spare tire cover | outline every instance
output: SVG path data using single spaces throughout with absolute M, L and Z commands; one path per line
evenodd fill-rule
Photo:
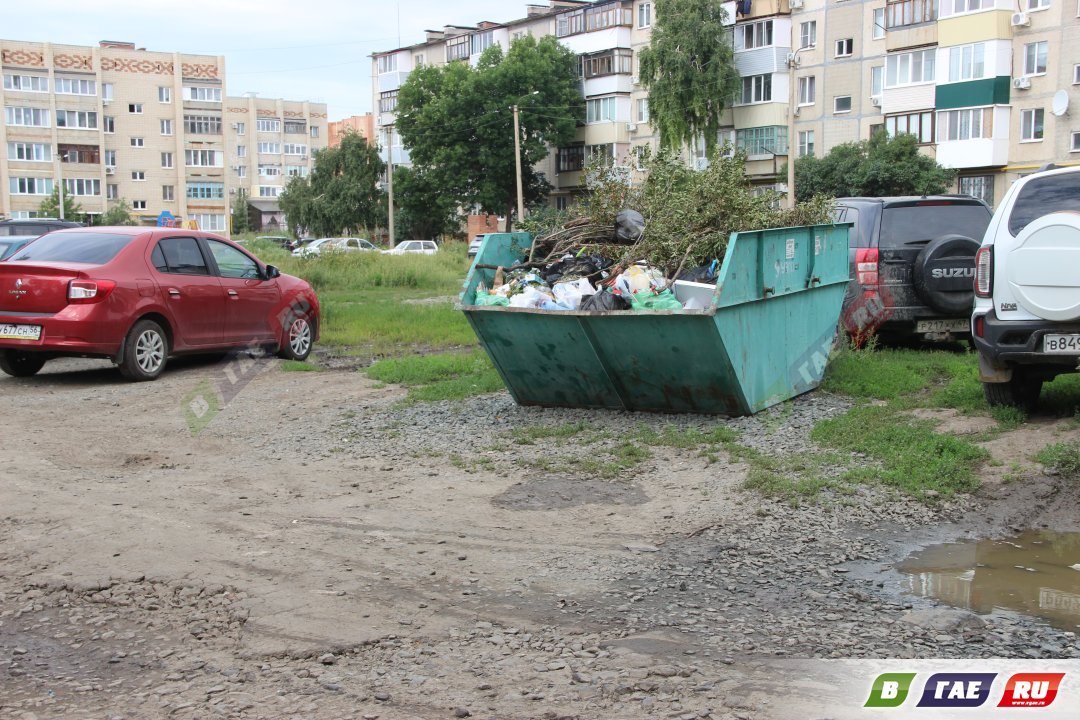
M 956 315 L 970 313 L 974 303 L 975 255 L 980 246 L 980 242 L 961 234 L 949 234 L 933 239 L 916 257 L 913 269 L 913 281 L 917 295 L 928 306 L 942 313 Z
M 1040 318 L 1056 321 L 1068 321 L 1080 318 L 1080 274 L 1077 270 L 1080 265 L 1080 214 L 1069 212 L 1059 212 L 1046 215 L 1031 222 L 1017 235 L 1015 244 L 1006 257 L 994 260 L 998 267 L 1005 263 L 1005 277 L 1016 300 L 1025 310 Z

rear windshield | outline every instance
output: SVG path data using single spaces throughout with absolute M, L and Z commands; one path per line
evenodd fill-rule
M 99 233 L 57 233 L 42 236 L 12 257 L 12 261 L 59 262 L 94 264 L 100 265 L 111 261 L 121 249 L 131 242 L 134 236 Z
M 1027 225 L 1042 216 L 1056 212 L 1080 212 L 1080 173 L 1069 173 L 1030 180 L 1019 193 L 1013 206 L 1008 225 L 1010 233 L 1014 236 L 1018 235 Z
M 882 216 L 879 246 L 887 247 L 932 240 L 945 234 L 959 234 L 980 241 L 992 217 L 988 208 L 982 205 L 968 204 L 949 204 L 945 205 L 921 205 L 885 207 Z

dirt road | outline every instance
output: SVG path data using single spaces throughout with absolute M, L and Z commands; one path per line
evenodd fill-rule
M 528 445 L 506 428 L 551 425 L 578 417 L 615 434 L 628 424 L 703 421 L 514 408 L 504 396 L 398 412 L 391 407 L 404 393 L 348 372 L 287 373 L 273 360 L 238 368 L 211 362 L 182 363 L 151 384 L 125 384 L 106 363 L 64 360 L 31 379 L 0 378 L 5 440 L 0 448 L 0 718 L 86 718 L 806 717 L 771 694 L 769 663 L 783 657 L 1080 657 L 1075 635 L 1017 616 L 979 616 L 902 596 L 888 567 L 924 537 L 996 532 L 1008 524 L 1076 518 L 1074 489 L 1051 477 L 926 509 L 872 490 L 840 503 L 791 509 L 740 489 L 746 468 L 661 446 L 630 477 L 591 477 L 540 461 L 553 453 L 593 453 L 617 441 L 551 437 Z M 841 411 L 844 403 L 825 397 L 800 400 L 795 415 L 774 414 L 732 424 L 747 436 L 806 434 L 810 417 Z M 1055 425 L 1040 432 L 1072 437 L 1077 431 Z M 226 386 L 222 408 L 205 391 Z

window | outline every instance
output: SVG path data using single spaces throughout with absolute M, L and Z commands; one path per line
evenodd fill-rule
M 814 155 L 814 131 L 800 131 L 798 134 L 798 156 L 801 157 Z
M 283 130 L 285 134 L 306 134 L 307 126 L 306 121 L 292 121 L 286 120 L 284 123 Z
M 746 50 L 773 45 L 773 20 L 768 20 L 740 24 L 736 26 L 734 39 L 735 43 L 735 50 Z
M 978 11 L 984 9 L 989 9 L 994 7 L 994 0 L 951 0 L 953 12 L 955 14 Z
M 142 103 L 130 103 L 128 106 L 128 110 L 129 114 L 143 114 L 143 107 Z
M 884 125 L 886 131 L 891 138 L 901 134 L 911 134 L 915 136 L 920 144 L 929 144 L 934 142 L 934 113 L 930 111 L 922 111 L 920 112 L 888 116 Z
M 883 86 L 883 78 L 884 66 L 875 66 L 871 68 L 871 95 L 880 97 Z
M 106 184 L 106 198 L 109 200 L 115 200 L 119 198 L 118 185 L 116 184 Z
M 275 198 L 279 196 L 283 189 L 281 186 L 267 186 L 259 186 L 259 197 L 268 197 Z
M 1070 152 L 1080 152 L 1080 132 L 1072 132 L 1070 136 L 1071 140 Z
M 234 127 L 236 134 L 241 136 L 246 134 L 246 123 L 242 122 L 237 122 Z
M 390 113 L 396 111 L 398 98 L 398 90 L 395 90 L 380 92 L 379 101 L 379 111 L 383 113 Z
M 172 152 L 161 152 L 161 168 L 174 168 L 174 157 Z
M 636 121 L 639 123 L 648 123 L 650 118 L 649 111 L 649 102 L 648 98 L 641 98 L 636 101 Z
M 162 185 L 162 201 L 175 201 L 175 185 Z
M 748 76 L 742 78 L 742 86 L 740 100 L 742 104 L 747 104 L 771 101 L 772 79 L 772 74 L 766 74 L 762 75 Z
M 44 127 L 46 128 L 50 126 L 50 113 L 47 109 L 23 107 L 5 107 L 5 117 L 6 125 L 11 126 L 38 127 Z
M 281 126 L 281 121 L 277 119 L 266 118 L 257 120 L 257 132 L 271 132 L 275 133 L 280 132 Z
M 585 160 L 585 149 L 583 144 L 559 148 L 557 159 L 557 172 L 566 172 L 579 171 L 584 168 Z
M 102 83 L 102 98 L 105 103 L 111 102 L 114 98 L 114 87 L 112 83 Z
M 49 90 L 48 78 L 44 76 L 4 74 L 4 89 L 10 91 L 32 92 L 39 93 L 47 93 Z
M 258 173 L 260 177 L 276 177 L 281 175 L 281 167 L 278 165 L 258 165 Z
M 1048 41 L 1042 41 L 1040 42 L 1029 43 L 1024 45 L 1024 75 L 1032 75 L 1045 74 L 1047 69 Z
M 798 93 L 798 105 L 813 105 L 816 101 L 816 76 L 799 77 Z
M 1036 108 L 1034 109 L 1026 109 L 1021 111 L 1021 142 L 1027 142 L 1042 141 L 1044 133 L 1044 108 Z
M 173 123 L 172 119 L 161 119 L 160 122 L 160 134 L 164 136 L 171 136 L 173 133 Z
M 633 148 L 634 167 L 638 171 L 645 171 L 645 160 L 649 152 L 649 146 L 645 145 L 638 145 Z
M 467 34 L 447 39 L 446 44 L 446 62 L 451 62 L 468 58 L 470 49 L 470 39 Z
M 393 54 L 389 55 L 380 56 L 377 60 L 379 74 L 389 73 L 397 71 L 397 54 Z
M 985 43 L 975 43 L 977 44 L 953 47 L 949 49 L 949 82 L 953 82 L 983 78 L 985 71 Z
M 291 144 L 284 144 L 282 147 L 282 152 L 286 155 L 295 155 L 302 156 L 307 155 L 307 145 Z
M 192 86 L 183 88 L 183 99 L 186 101 L 220 103 L 222 98 L 222 92 L 220 87 L 206 87 Z
M 285 165 L 285 175 L 292 177 L 307 177 L 309 173 L 309 168 L 305 165 Z
M 745 151 L 748 155 L 777 154 L 782 155 L 787 153 L 787 142 L 788 132 L 786 127 L 778 126 L 761 127 L 736 130 L 736 147 Z
M 885 24 L 888 29 L 930 22 L 937 19 L 938 0 L 889 0 L 885 8 L 886 20 Z M 947 3 L 952 0 L 942 0 Z
M 639 28 L 651 27 L 652 3 L 648 2 L 643 2 L 638 5 L 637 26 Z
M 185 165 L 189 167 L 223 167 L 223 160 L 224 152 L 216 150 L 185 150 Z
M 621 8 L 614 3 L 598 4 L 585 10 L 585 31 L 590 32 L 620 26 L 631 27 L 633 18 L 632 8 Z
M 131 179 L 134 181 L 145 181 L 145 171 L 131 171 Z
M 65 191 L 68 195 L 75 196 L 100 196 L 100 179 L 68 178 L 64 180 Z
M 935 51 L 931 49 L 907 53 L 889 55 L 886 59 L 886 67 L 885 88 L 935 81 Z
M 800 23 L 800 47 L 805 48 L 815 47 L 817 36 L 817 25 L 816 21 L 808 21 Z
M 56 126 L 59 128 L 82 129 L 97 129 L 97 113 L 89 111 L 56 110 Z
M 76 163 L 99 164 L 101 159 L 99 146 L 93 145 L 85 145 L 67 144 L 61 143 L 57 149 L 57 156 L 61 162 L 68 163 Z
M 144 147 L 144 138 L 140 137 L 130 137 L 130 145 L 133 147 Z
M 586 101 L 586 114 L 588 123 L 596 123 L 616 120 L 616 115 L 617 109 L 615 97 L 603 97 L 605 98 L 590 99 Z
M 103 116 L 103 131 L 108 134 L 111 134 L 115 132 L 115 118 L 111 116 Z
M 1050 7 L 1050 0 L 1027 0 L 1026 6 L 1029 11 L 1037 11 L 1046 9 Z
M 198 225 L 201 230 L 208 231 L 216 231 L 218 232 L 226 230 L 226 216 L 223 214 L 193 214 L 191 217 Z
M 55 78 L 55 93 L 60 94 L 91 96 L 97 96 L 97 91 L 96 81 L 85 79 L 58 78 Z
M 275 154 L 273 155 L 281 154 L 281 144 L 274 142 L 258 142 L 257 147 L 258 153 L 263 154 Z
M 190 134 L 209 134 L 220 135 L 222 132 L 222 122 L 221 118 L 217 116 L 199 115 L 184 115 L 184 121 L 185 131 Z
M 493 31 L 489 30 L 481 32 L 475 33 L 470 36 L 470 51 L 472 55 L 476 55 L 480 54 L 494 43 L 493 35 Z
M 256 279 L 260 278 L 260 273 L 258 265 L 254 260 L 240 250 L 221 242 L 213 240 L 207 240 L 207 244 L 216 263 L 220 276 L 227 278 Z
M 235 171 L 239 179 L 240 178 L 247 178 L 247 167 L 242 165 L 235 167 Z
M 13 195 L 51 195 L 53 191 L 53 180 L 50 178 L 38 177 L 9 177 L 9 192 Z
M 318 138 L 319 136 L 319 129 L 317 126 L 314 126 L 310 127 L 310 137 L 313 138 Z
M 152 253 L 151 258 L 153 264 L 159 272 L 173 274 L 196 275 L 210 275 L 209 271 L 197 240 L 193 238 L 179 237 L 171 237 L 162 239 Z M 145 201 L 135 201 L 143 203 L 145 209 Z M 200 229 L 206 229 L 200 224 Z
M 1076 64 L 1078 65 L 1074 65 L 1074 71 L 1073 84 L 1080 84 L 1080 64 Z
M 627 74 L 632 73 L 633 59 L 633 51 L 628 49 L 615 49 L 592 55 L 582 56 L 582 75 L 585 79 L 622 73 Z
M 994 198 L 993 187 L 994 189 L 994 178 L 991 174 L 982 176 L 968 176 L 959 178 L 959 192 L 976 198 L 982 200 L 992 207 Z
M 144 200 L 132 200 L 132 206 L 133 210 L 147 210 L 147 202 Z
M 158 86 L 158 97 L 159 103 L 166 104 L 171 104 L 171 88 L 166 86 Z
M 188 199 L 224 199 L 225 193 L 225 188 L 224 183 L 216 182 L 188 182 L 186 190 L 186 195 Z
M 838 39 L 835 44 L 835 57 L 845 57 L 853 55 L 853 38 Z
M 238 158 L 247 158 L 246 149 L 246 145 L 237 145 L 236 150 L 236 154 Z
M 422 67 L 425 63 L 425 53 L 417 53 L 414 58 L 414 68 Z M 520 32 L 514 34 L 514 39 L 520 37 L 524 34 Z
M 117 161 L 116 150 L 104 150 L 104 164 L 109 168 L 115 168 Z
M 36 162 L 46 162 L 52 160 L 52 144 L 38 143 L 14 142 L 7 142 L 9 160 L 27 161 Z
M 838 96 L 834 98 L 834 114 L 850 112 L 852 108 L 852 100 L 851 96 Z
M 872 39 L 883 39 L 886 33 L 885 18 L 885 8 L 877 8 L 873 10 L 872 21 Z
M 937 117 L 937 142 L 958 141 L 990 137 L 991 110 L 987 108 L 976 108 L 938 112 Z

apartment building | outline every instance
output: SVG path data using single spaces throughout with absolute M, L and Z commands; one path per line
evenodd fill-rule
M 1080 55 L 1067 49 L 1080 40 L 1080 4 L 1075 0 L 847 0 L 742 0 L 726 4 L 741 87 L 724 119 L 720 139 L 748 152 L 747 175 L 763 186 L 784 187 L 778 172 L 790 156 L 823 155 L 838 144 L 866 139 L 879 129 L 916 135 L 922 151 L 958 172 L 957 190 L 996 204 L 1013 180 L 1049 162 L 1069 164 L 1080 161 L 1080 122 L 1069 118 L 1080 97 Z M 552 1 L 545 5 L 527 5 L 527 18 L 502 23 L 484 22 L 429 31 L 425 43 L 372 55 L 375 83 L 376 132 L 382 145 L 390 137 L 395 164 L 408 163 L 408 152 L 393 133 L 397 90 L 416 65 L 472 61 L 491 43 L 507 44 L 521 34 L 554 35 L 582 57 L 582 87 L 586 102 L 586 122 L 572 145 L 556 149 L 540 168 L 555 187 L 551 203 L 561 207 L 582 191 L 581 169 L 592 154 L 609 155 L 634 177 L 640 150 L 659 141 L 649 121 L 648 97 L 638 78 L 638 52 L 650 43 L 655 4 L 641 0 Z M 688 162 L 703 166 L 705 142 L 701 138 L 687 149 Z
M 372 112 L 360 115 L 356 115 L 336 121 L 328 122 L 328 147 L 335 147 L 339 145 L 343 135 L 350 132 L 357 133 L 371 144 L 376 143 L 375 116 Z
M 32 217 L 59 182 L 88 215 L 102 214 L 111 203 L 123 199 L 142 223 L 155 224 L 163 214 L 180 222 L 196 222 L 201 229 L 228 233 L 231 198 L 242 187 L 251 198 L 275 197 L 280 190 L 263 191 L 261 186 L 282 187 L 293 163 L 309 170 L 311 150 L 326 144 L 326 105 L 227 97 L 223 57 L 148 51 L 131 43 L 103 41 L 96 47 L 0 40 L 3 81 L 0 97 L 5 116 L 0 129 L 0 175 L 6 180 L 0 188 L 0 216 Z M 242 140 L 248 126 L 260 141 L 277 142 L 280 155 L 266 164 L 278 163 L 279 171 L 270 181 L 247 169 L 257 169 L 262 155 L 248 157 Z M 294 161 L 285 151 L 293 135 L 284 129 L 289 121 L 303 132 Z M 256 118 L 278 121 L 275 131 L 264 134 Z

